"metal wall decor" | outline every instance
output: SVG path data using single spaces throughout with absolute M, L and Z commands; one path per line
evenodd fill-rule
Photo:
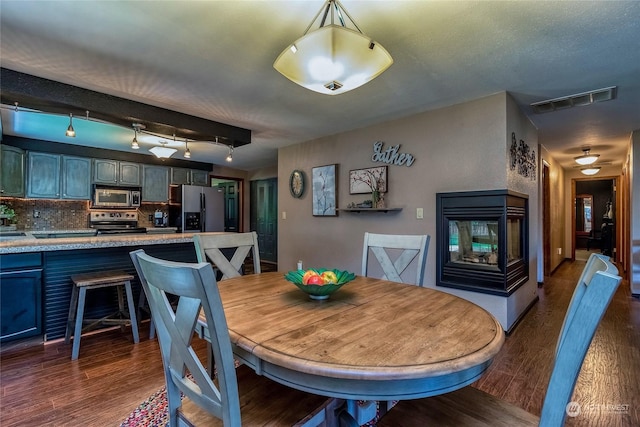
M 517 141 L 515 132 L 512 132 L 510 155 L 510 169 L 513 170 L 517 169 L 518 173 L 523 176 L 535 181 L 536 179 L 536 166 L 537 162 L 535 150 L 531 150 L 529 146 L 523 140 Z
M 384 141 L 378 141 L 373 144 L 373 154 L 371 160 L 374 162 L 386 163 L 387 164 L 401 166 L 405 165 L 409 167 L 415 162 L 415 158 L 412 154 L 399 152 L 401 144 L 389 147 L 383 152 L 384 145 Z

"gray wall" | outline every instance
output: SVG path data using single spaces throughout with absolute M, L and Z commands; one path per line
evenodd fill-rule
M 512 131 L 538 153 L 537 131 L 505 92 L 473 101 L 279 149 L 278 162 L 278 205 L 280 210 L 278 229 L 278 265 L 281 270 L 295 269 L 297 259 L 302 260 L 305 267 L 329 267 L 349 270 L 360 274 L 363 238 L 365 231 L 394 234 L 430 234 L 432 239 L 427 260 L 426 286 L 435 286 L 436 192 L 502 189 L 506 188 L 530 195 L 530 281 L 509 298 L 452 290 L 445 290 L 472 300 L 491 311 L 507 330 L 535 297 L 538 235 L 538 182 L 511 172 L 508 167 L 508 156 Z M 388 165 L 388 192 L 385 198 L 388 206 L 404 208 L 398 213 L 340 213 L 337 217 L 312 217 L 312 197 L 309 183 L 312 167 L 338 163 L 338 208 L 344 208 L 351 202 L 361 202 L 368 195 L 349 195 L 348 170 L 382 165 L 371 160 L 375 141 L 383 141 L 386 147 L 401 144 L 400 151 L 412 154 L 416 160 L 411 167 Z M 303 169 L 307 178 L 307 188 L 302 198 L 296 200 L 290 196 L 288 188 L 289 175 L 293 169 Z M 424 208 L 424 219 L 416 219 L 416 208 Z

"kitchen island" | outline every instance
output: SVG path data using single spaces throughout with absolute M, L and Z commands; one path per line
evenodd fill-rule
M 132 283 L 135 301 L 139 299 L 141 288 L 128 252 L 141 248 L 151 255 L 164 259 L 183 262 L 197 262 L 192 233 L 138 234 L 105 235 L 53 238 L 37 238 L 29 231 L 23 236 L 7 241 L 0 242 L 0 273 L 1 307 L 0 342 L 40 336 L 45 341 L 64 337 L 70 302 L 72 286 L 70 275 L 105 270 L 122 270 L 137 277 Z M 117 311 L 118 305 L 117 297 L 113 289 L 96 289 L 87 302 L 85 317 L 100 318 Z M 49 233 L 53 235 L 65 234 L 58 231 Z

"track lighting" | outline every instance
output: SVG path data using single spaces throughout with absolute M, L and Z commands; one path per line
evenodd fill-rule
M 191 153 L 188 147 L 188 141 L 186 138 L 185 141 L 186 150 L 184 154 L 184 158 L 190 159 L 191 157 Z
M 72 113 L 70 113 L 69 116 L 70 118 L 69 125 L 66 131 L 66 136 L 69 137 L 75 137 L 76 135 L 75 131 L 72 124 Z
M 136 150 L 140 148 L 137 139 L 137 129 L 134 125 L 134 137 L 131 144 L 131 148 Z

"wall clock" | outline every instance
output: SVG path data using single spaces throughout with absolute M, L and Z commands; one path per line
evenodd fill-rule
M 305 183 L 304 180 L 304 175 L 302 171 L 298 170 L 293 170 L 290 176 L 290 181 L 289 183 L 291 195 L 296 198 L 300 198 L 304 192 Z

